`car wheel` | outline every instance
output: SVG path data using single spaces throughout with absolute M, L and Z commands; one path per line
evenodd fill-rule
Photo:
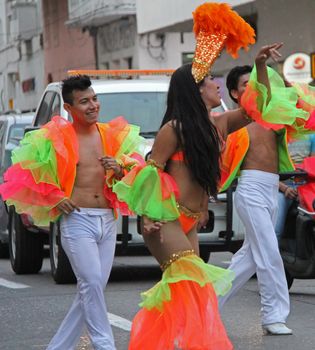
M 58 221 L 57 223 L 51 224 L 50 229 L 49 239 L 50 247 L 50 256 L 51 272 L 54 280 L 57 284 L 76 283 L 76 278 L 74 274 L 71 266 L 67 256 L 64 251 L 61 245 L 60 238 L 60 225 Z
M 293 283 L 294 279 L 289 272 L 285 269 L 285 273 L 287 282 L 288 289 L 290 290 L 291 287 Z
M 41 269 L 43 261 L 43 239 L 40 234 L 28 231 L 24 225 L 19 214 L 16 213 L 13 207 L 11 207 L 9 213 L 9 251 L 11 264 L 13 271 L 17 274 L 27 274 L 38 273 Z

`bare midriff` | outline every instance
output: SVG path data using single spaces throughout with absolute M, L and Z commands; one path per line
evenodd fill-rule
M 167 171 L 175 180 L 178 186 L 180 194 L 180 197 L 178 201 L 181 205 L 187 208 L 193 212 L 198 213 L 204 210 L 203 206 L 204 198 L 204 191 L 198 183 L 193 179 L 191 174 L 185 163 L 181 161 L 175 161 L 169 160 L 167 166 Z
M 277 140 L 276 135 L 274 131 L 270 129 L 265 128 L 256 123 L 252 123 L 247 126 L 247 129 L 249 134 L 250 144 L 244 160 L 241 167 L 242 170 L 258 170 L 273 173 L 278 173 L 278 163 Z

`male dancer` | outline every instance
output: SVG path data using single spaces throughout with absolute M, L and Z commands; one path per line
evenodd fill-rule
M 127 169 L 138 163 L 133 157 L 134 148 L 141 139 L 135 132 L 137 128 L 126 123 L 121 117 L 106 124 L 97 123 L 99 114 L 100 104 L 87 76 L 76 76 L 65 79 L 62 86 L 62 94 L 64 101 L 64 107 L 73 119 L 72 124 L 60 117 L 54 117 L 52 121 L 37 131 L 26 134 L 22 147 L 15 154 L 15 163 L 6 176 L 7 182 L 0 188 L 0 192 L 9 203 L 15 205 L 17 211 L 29 213 L 37 224 L 47 224 L 51 221 L 56 221 L 61 214 L 61 241 L 77 279 L 78 292 L 70 309 L 56 334 L 48 345 L 48 350 L 66 350 L 75 349 L 85 324 L 94 347 L 98 350 L 115 350 L 115 345 L 108 317 L 103 291 L 107 283 L 113 262 L 116 238 L 116 225 L 112 209 L 120 205 L 111 191 L 111 185 L 125 173 Z
M 227 157 L 231 157 L 230 149 L 238 149 L 242 154 L 238 155 L 239 163 L 234 170 L 240 169 L 241 173 L 235 195 L 235 206 L 246 230 L 246 235 L 242 248 L 233 257 L 229 268 L 235 272 L 235 278 L 231 290 L 224 296 L 219 298 L 219 305 L 220 309 L 256 272 L 260 291 L 262 308 L 262 325 L 264 334 L 283 335 L 292 334 L 292 330 L 287 327 L 285 323 L 290 309 L 289 294 L 282 260 L 279 252 L 277 239 L 273 228 L 276 222 L 279 180 L 279 159 L 278 148 L 285 142 L 284 131 L 277 135 L 273 130 L 265 128 L 253 121 L 246 127 L 229 136 L 226 151 Z M 239 104 L 250 77 L 251 66 L 243 66 L 232 69 L 227 78 L 227 87 L 232 100 Z M 292 166 L 287 154 L 282 154 L 282 163 L 288 170 L 292 170 Z M 256 66 L 262 64 L 266 58 L 260 57 L 256 62 Z M 240 148 L 235 147 L 235 142 L 241 142 Z M 223 168 L 225 161 L 223 155 Z

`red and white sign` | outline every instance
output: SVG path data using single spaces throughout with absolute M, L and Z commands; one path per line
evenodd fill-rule
M 284 61 L 283 70 L 284 77 L 290 82 L 308 83 L 312 81 L 311 72 L 311 67 L 310 56 L 304 53 L 296 53 L 291 55 Z

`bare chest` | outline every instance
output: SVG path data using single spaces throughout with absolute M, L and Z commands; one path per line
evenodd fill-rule
M 98 159 L 104 155 L 104 151 L 102 142 L 101 141 L 100 137 L 96 138 L 79 138 L 79 166 L 91 166 L 94 164 L 98 164 L 100 163 Z
M 101 143 L 101 138 L 97 135 L 99 137 L 92 137 L 88 138 L 84 137 L 79 138 L 79 161 L 77 165 L 76 178 L 76 183 L 88 183 L 91 185 L 97 178 L 100 182 L 103 179 L 105 172 L 103 167 L 99 159 L 101 157 L 104 155 L 104 151 L 102 141 Z

